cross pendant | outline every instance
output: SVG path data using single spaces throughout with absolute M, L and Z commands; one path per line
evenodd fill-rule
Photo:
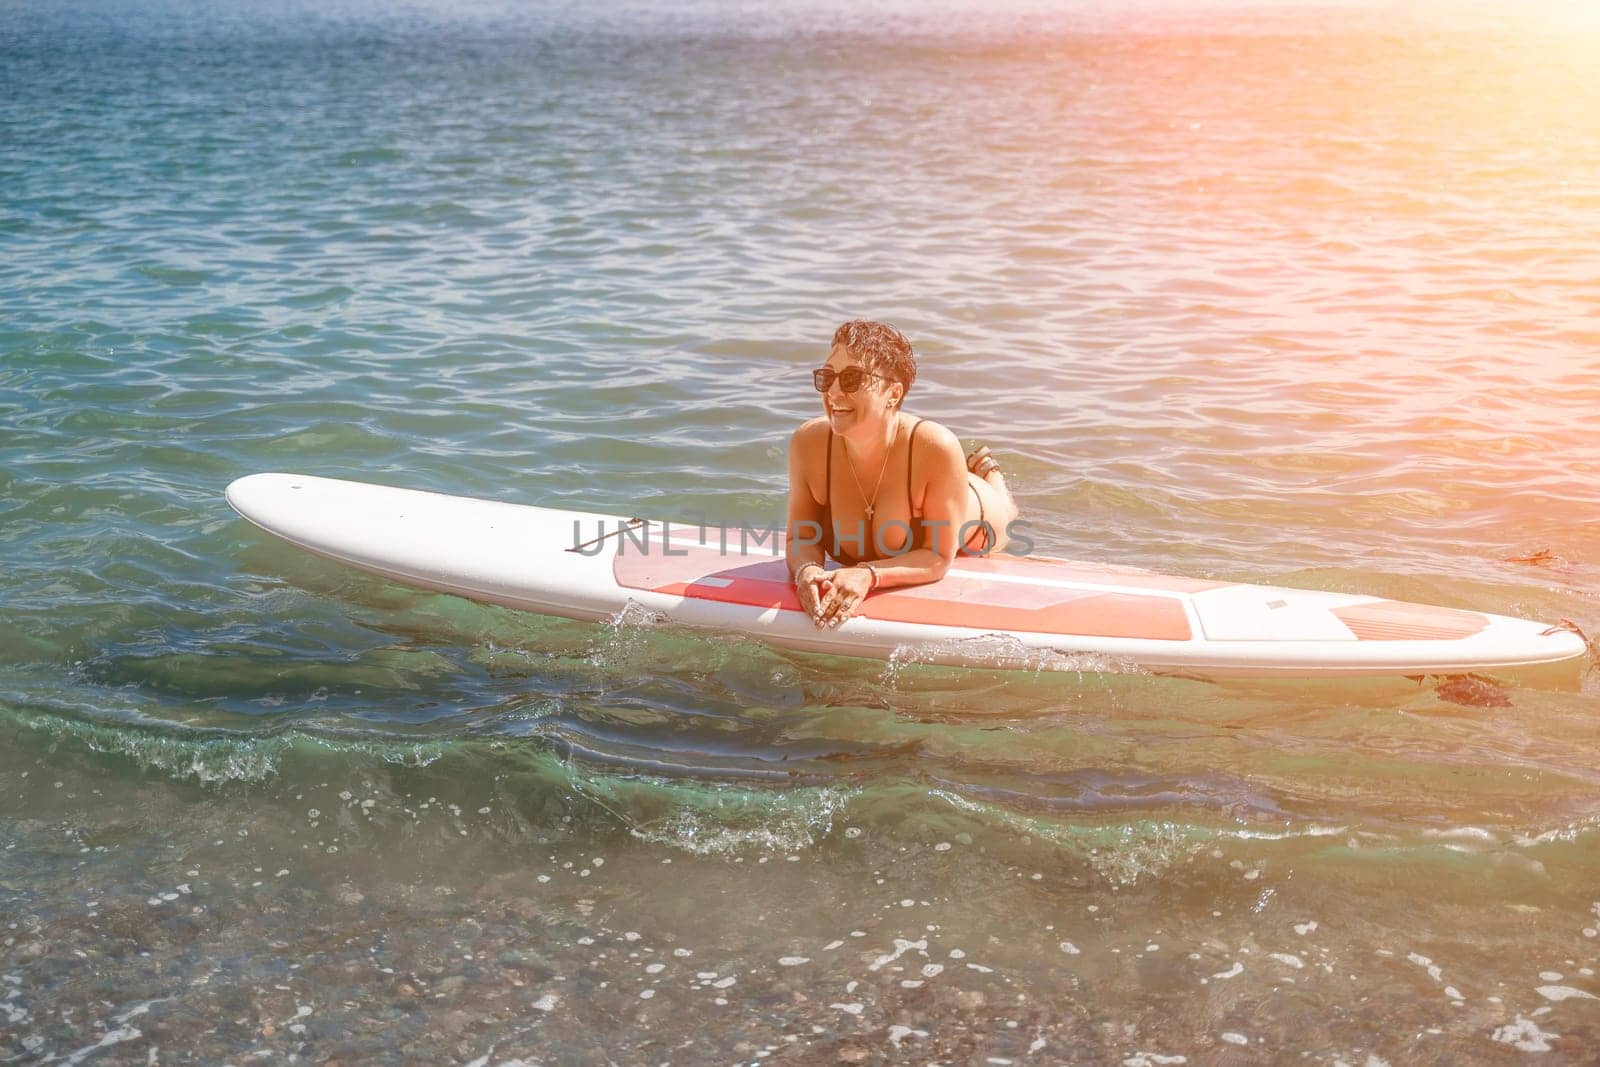
M 874 510 L 874 506 L 870 504 L 865 507 L 865 517 L 869 520 L 873 519 Z

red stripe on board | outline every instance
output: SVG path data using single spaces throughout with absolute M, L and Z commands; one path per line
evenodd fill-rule
M 944 580 L 926 585 L 885 591 L 871 595 L 858 611 L 859 616 L 884 621 L 1001 631 L 1185 641 L 1192 635 L 1182 603 L 1174 598 L 1133 593 L 1087 591 L 989 581 L 953 570 Z M 739 564 L 708 572 L 708 563 L 730 561 L 713 550 L 694 548 L 688 556 L 618 554 L 612 572 L 621 586 L 709 601 L 796 611 L 800 610 L 783 559 Z

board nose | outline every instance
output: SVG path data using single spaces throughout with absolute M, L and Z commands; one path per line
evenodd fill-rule
M 240 477 L 230 482 L 225 490 L 225 498 L 230 507 L 243 517 L 250 518 L 256 504 L 283 488 L 297 489 L 296 476 L 280 472 L 261 472 Z

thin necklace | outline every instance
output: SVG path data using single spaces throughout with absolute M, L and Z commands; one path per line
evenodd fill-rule
M 862 488 L 847 448 L 846 453 L 846 460 L 854 481 L 862 498 L 865 502 L 865 518 L 870 522 L 874 515 L 876 497 L 881 488 L 881 484 L 893 445 L 898 437 L 898 417 L 890 441 L 886 448 L 884 459 L 870 500 Z

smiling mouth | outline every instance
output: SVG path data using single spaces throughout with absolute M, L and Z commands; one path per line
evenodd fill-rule
M 847 414 L 852 412 L 854 408 L 830 405 L 827 410 L 832 414 Z

